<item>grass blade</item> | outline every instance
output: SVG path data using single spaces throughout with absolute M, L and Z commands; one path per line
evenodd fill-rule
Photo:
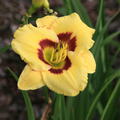
M 116 51 L 116 52 L 112 59 L 111 60 L 110 64 L 113 65 L 115 62 L 117 55 L 119 55 L 120 53 L 120 46 Z
M 12 47 L 9 45 L 4 46 L 6 47 L 0 48 L 0 53 L 4 53 L 5 52 Z
M 111 42 L 113 38 L 114 38 L 119 35 L 120 35 L 120 31 L 113 33 L 106 38 L 102 43 L 102 45 L 105 45 Z
M 52 120 L 68 120 L 66 114 L 66 109 L 65 100 L 63 95 L 56 94 L 55 93 L 56 97 L 53 103 L 54 103 L 53 110 L 54 108 L 53 113 L 53 115 L 51 117 Z
M 97 95 L 94 99 L 90 107 L 87 115 L 85 120 L 91 120 L 92 115 L 95 109 L 96 105 L 99 100 L 99 99 L 104 91 L 108 86 L 116 77 L 120 76 L 120 70 L 117 70 L 119 71 L 114 71 L 116 72 L 112 73 L 112 75 L 108 77 L 105 81 L 106 81 L 104 85 L 101 89 L 97 94 Z
M 77 12 L 79 14 L 81 18 L 85 23 L 91 27 L 92 27 L 92 24 L 87 12 L 85 8 L 82 4 L 80 0 L 70 0 L 71 2 L 72 7 L 73 5 L 73 11 Z
M 98 59 L 99 54 L 97 53 L 99 53 L 104 39 L 102 39 L 104 34 L 105 34 L 108 27 L 113 20 L 119 15 L 120 11 L 120 9 L 107 23 L 103 28 L 101 32 L 99 34 L 96 32 L 94 36 L 95 42 L 96 40 L 94 47 L 92 49 L 93 54 L 94 53 L 96 60 Z
M 69 14 L 73 12 L 71 4 L 69 0 L 64 0 L 64 4 L 66 9 L 67 14 Z
M 115 87 L 110 97 L 104 110 L 100 120 L 110 120 L 105 118 L 107 117 L 105 116 L 109 115 L 110 116 L 109 112 L 108 112 L 110 109 L 111 104 L 112 105 L 115 98 L 116 98 L 116 93 L 117 95 L 118 90 L 120 90 L 120 80 L 119 78 L 118 82 L 117 82 Z
M 104 0 L 99 0 L 100 2 L 100 6 L 98 15 L 97 19 L 96 28 L 97 31 L 100 27 L 101 21 L 103 19 L 101 19 L 103 14 L 104 2 Z

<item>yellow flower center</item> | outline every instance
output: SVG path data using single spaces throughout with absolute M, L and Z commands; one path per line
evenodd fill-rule
M 67 44 L 61 43 L 59 43 L 56 49 L 53 49 L 50 60 L 51 63 L 59 63 L 65 60 L 65 59 L 67 55 Z
M 68 47 L 68 45 L 67 44 L 62 42 L 63 43 L 59 43 L 56 48 L 52 47 L 46 47 L 43 51 L 44 59 L 50 64 L 54 67 L 56 68 L 57 67 L 58 68 L 63 66 L 64 64 L 65 59 L 67 55 Z

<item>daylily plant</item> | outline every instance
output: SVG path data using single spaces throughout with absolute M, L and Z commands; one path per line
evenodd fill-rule
M 46 16 L 42 18 L 37 19 L 36 23 L 38 27 L 36 27 L 31 24 L 24 25 L 24 26 L 17 29 L 14 35 L 14 39 L 13 39 L 11 44 L 13 49 L 16 53 L 20 55 L 21 59 L 25 61 L 27 64 L 24 69 L 19 78 L 18 84 L 18 88 L 22 90 L 33 90 L 41 87 L 45 85 L 52 90 L 60 94 L 63 94 L 67 96 L 73 96 L 77 95 L 80 91 L 84 90 L 87 84 L 88 78 L 88 73 L 94 73 L 95 71 L 96 66 L 94 58 L 92 54 L 89 50 L 92 46 L 94 42 L 92 39 L 92 36 L 95 30 L 89 27 L 81 21 L 81 20 L 78 14 L 74 13 L 73 14 L 66 16 L 62 17 L 50 16 Z

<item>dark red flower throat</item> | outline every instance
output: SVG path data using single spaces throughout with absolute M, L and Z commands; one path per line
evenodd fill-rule
M 66 51 L 71 51 L 74 51 L 76 47 L 76 37 L 72 37 L 72 33 L 71 32 L 67 32 L 65 33 L 61 33 L 57 35 L 59 39 L 59 43 L 54 42 L 48 39 L 41 40 L 39 44 L 40 45 L 40 49 L 38 49 L 38 55 L 39 59 L 43 61 L 45 63 L 51 66 L 51 68 L 49 70 L 50 72 L 55 74 L 59 74 L 63 72 L 63 70 L 68 70 L 70 68 L 71 64 L 71 62 L 66 53 Z M 61 63 L 53 64 L 50 62 L 47 61 L 49 60 L 46 60 L 44 56 L 44 52 L 43 52 L 45 48 L 47 48 L 48 47 L 52 47 L 55 54 L 54 53 L 55 60 L 53 61 L 59 61 L 59 59 L 61 60 L 63 59 L 64 61 L 64 62 L 62 61 L 62 65 L 63 63 L 62 67 L 58 68 L 60 67 L 55 67 L 55 66 L 60 64 Z M 62 43 L 67 44 L 68 48 L 67 46 L 67 50 L 65 51 L 61 50 L 63 49 L 62 47 Z M 60 45 L 59 50 L 57 50 L 58 45 Z M 63 58 L 64 58 L 64 53 L 66 56 L 64 60 Z M 59 55 L 63 54 L 62 55 L 62 56 Z M 49 54 L 49 51 L 48 52 Z

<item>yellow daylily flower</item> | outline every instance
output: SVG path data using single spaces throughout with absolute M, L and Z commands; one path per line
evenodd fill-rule
M 18 84 L 18 88 L 22 90 L 33 90 L 41 87 L 45 85 L 52 90 L 60 94 L 63 94 L 67 96 L 73 96 L 78 95 L 80 91 L 84 90 L 87 84 L 88 74 L 89 73 L 94 73 L 96 68 L 96 64 L 94 58 L 92 54 L 89 50 L 92 46 L 94 42 L 92 39 L 92 36 L 95 30 L 89 27 L 81 21 L 81 20 L 78 14 L 74 13 L 72 14 L 67 16 L 61 17 L 51 16 L 47 16 L 36 20 L 37 27 L 34 26 L 30 24 L 24 26 L 17 29 L 14 35 L 14 39 L 13 39 L 11 44 L 13 49 L 27 64 L 24 69 L 19 78 Z

